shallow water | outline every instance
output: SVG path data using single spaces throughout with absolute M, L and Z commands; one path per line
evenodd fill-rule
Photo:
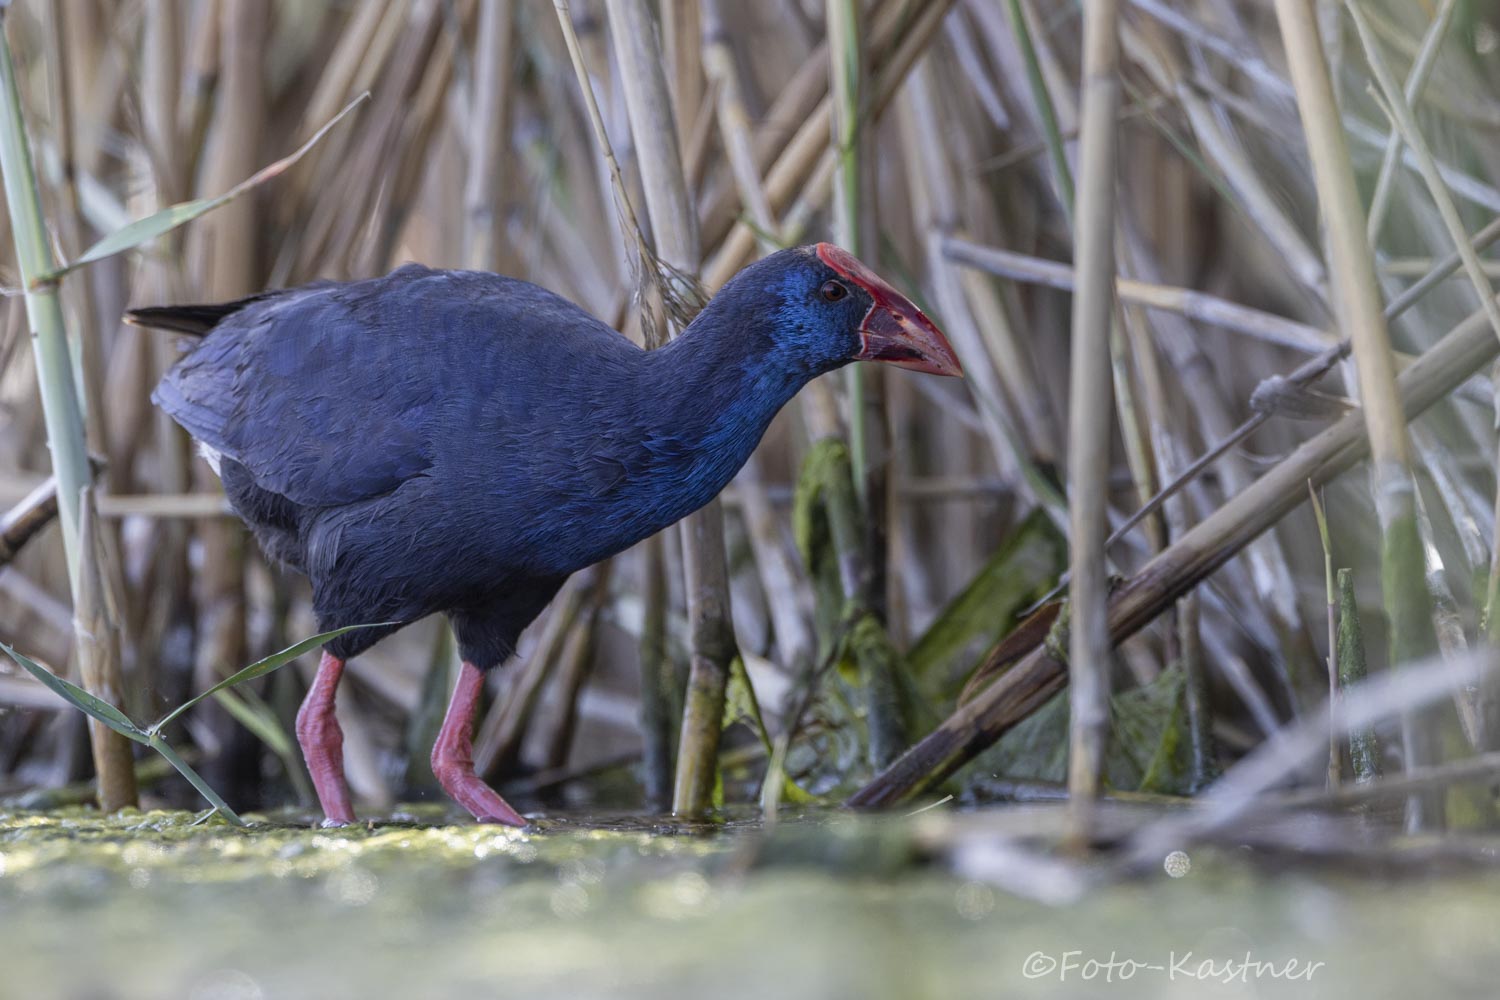
M 748 821 L 712 833 L 635 821 L 549 822 L 525 833 L 491 827 L 436 825 L 437 812 L 407 813 L 396 821 L 330 832 L 265 821 L 244 832 L 214 822 L 193 826 L 191 814 L 154 812 L 104 819 L 86 810 L 0 814 L 0 997 L 193 998 L 540 996 L 859 998 L 1046 996 L 1493 996 L 1500 969 L 1494 931 L 1500 912 L 1500 879 L 1488 874 L 1395 882 L 1290 869 L 1271 875 L 1229 855 L 1196 854 L 1185 877 L 1160 876 L 1100 889 L 1067 906 L 1045 906 L 963 878 L 944 860 L 925 859 L 920 826 L 944 821 L 834 817 L 785 823 L 768 839 Z M 1274 970 L 1230 971 L 1248 955 Z M 1204 982 L 1205 958 L 1218 963 L 1211 972 L 1234 983 Z M 1303 972 L 1286 978 L 1286 961 L 1296 958 Z

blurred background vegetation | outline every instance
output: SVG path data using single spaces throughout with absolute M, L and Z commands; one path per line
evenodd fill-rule
M 1067 778 L 1066 634 L 1044 617 L 1016 630 L 1067 569 L 1070 323 L 1081 205 L 1099 211 L 1078 162 L 1084 4 L 1012 0 L 662 0 L 658 3 L 280 0 L 15 2 L 4 15 L 55 257 L 69 261 L 102 236 L 170 204 L 221 193 L 298 147 L 365 90 L 368 99 L 285 172 L 162 239 L 71 273 L 60 289 L 95 480 L 82 557 L 100 583 L 76 630 L 65 549 L 44 500 L 51 467 L 23 297 L 0 303 L 0 511 L 0 638 L 66 677 L 104 655 L 103 683 L 133 719 L 154 719 L 238 668 L 313 632 L 306 582 L 265 563 L 180 430 L 148 403 L 151 386 L 183 349 L 173 336 L 122 325 L 126 306 L 231 299 L 265 287 L 378 275 L 405 261 L 503 271 L 562 293 L 638 340 L 657 328 L 661 284 L 644 275 L 564 37 L 571 27 L 632 207 L 655 253 L 712 290 L 751 258 L 778 246 L 827 239 L 846 244 L 920 303 L 950 336 L 967 370 L 962 383 L 870 370 L 828 376 L 789 407 L 723 499 L 728 588 L 737 653 L 724 709 L 723 801 L 796 804 L 956 795 L 963 801 L 1061 797 Z M 1385 360 L 1400 372 L 1452 330 L 1470 335 L 1466 352 L 1416 388 L 1438 406 L 1409 429 L 1416 555 L 1390 552 L 1382 462 L 1321 488 L 1322 535 L 1307 493 L 1364 447 L 1354 363 L 1339 349 L 1348 260 L 1324 248 L 1330 193 L 1314 178 L 1303 130 L 1313 98 L 1288 62 L 1286 19 L 1256 0 L 1120 0 L 1117 19 L 1118 199 L 1103 231 L 1121 281 L 1108 326 L 1110 459 L 1089 481 L 1115 527 L 1218 444 L 1223 453 L 1106 550 L 1131 618 L 1111 668 L 1104 794 L 1191 796 L 1281 728 L 1326 717 L 1332 672 L 1352 684 L 1407 659 L 1454 670 L 1430 713 L 1398 721 L 1389 710 L 1277 776 L 1398 806 L 1412 782 L 1380 792 L 1382 776 L 1420 765 L 1432 809 L 1408 808 L 1408 823 L 1490 825 L 1497 693 L 1476 671 L 1495 585 L 1496 435 L 1488 334 L 1471 320 L 1495 262 L 1460 271 L 1453 223 L 1476 235 L 1500 212 L 1500 10 L 1482 0 L 1384 0 L 1286 5 L 1314 12 L 1358 201 L 1382 298 L 1400 302 Z M 523 808 L 666 809 L 693 636 L 676 530 L 573 579 L 496 679 L 476 744 L 480 767 Z M 434 795 L 426 757 L 457 664 L 445 625 L 430 620 L 387 641 L 355 663 L 338 705 L 352 789 L 368 810 Z M 194 708 L 167 735 L 237 809 L 311 802 L 290 724 L 313 664 L 309 659 Z M 84 718 L 9 664 L 0 667 L 0 794 L 32 805 L 92 796 L 94 762 Z M 670 92 L 669 133 L 631 131 L 629 46 L 654 46 Z M 664 155 L 679 160 L 695 238 L 671 249 L 647 189 Z M 144 755 L 134 761 L 145 799 L 191 805 L 192 791 Z M 1427 639 L 1387 635 L 1392 599 Z M 1316 437 L 1333 450 L 1300 466 L 1298 446 Z M 23 285 L 4 239 L 3 285 Z M 1420 592 L 1381 585 L 1383 564 Z M 1227 504 L 1260 479 L 1258 503 Z

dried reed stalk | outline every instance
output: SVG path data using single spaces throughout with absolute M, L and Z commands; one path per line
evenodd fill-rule
M 1303 444 L 1141 568 L 1111 594 L 1109 619 L 1111 639 L 1117 644 L 1139 630 L 1304 500 L 1309 481 L 1316 488 L 1356 465 L 1371 453 L 1363 412 L 1354 411 Z M 1067 684 L 1067 670 L 1037 636 L 1033 650 L 945 720 L 940 726 L 849 799 L 849 805 L 868 808 L 894 804 L 934 788 Z M 1494 358 L 1500 350 L 1482 311 L 1471 316 L 1420 357 L 1398 380 L 1405 413 L 1413 418 L 1442 399 Z
M 75 652 L 84 689 L 115 707 L 124 704 L 119 630 L 111 609 L 105 586 L 106 562 L 98 519 L 93 503 L 93 487 L 85 487 L 79 504 L 82 521 L 80 533 L 82 586 L 76 600 L 74 619 Z M 89 725 L 99 808 L 108 814 L 138 804 L 134 762 L 129 738 L 91 717 Z
M 716 500 L 683 522 L 682 539 L 689 626 L 689 676 L 678 754 L 672 812 L 690 816 L 703 815 L 711 806 L 718 774 L 718 749 L 729 667 L 737 651 L 730 613 L 727 560 L 724 546 L 722 509 Z M 607 6 L 647 206 L 658 256 L 682 275 L 695 274 L 700 257 L 696 215 L 688 195 L 673 113 L 655 23 L 644 0 L 610 0 Z
M 513 69 L 515 12 L 508 3 L 481 3 L 478 28 L 477 54 L 470 97 L 472 124 L 468 165 L 464 193 L 465 216 L 464 261 L 469 268 L 507 272 L 504 229 L 508 187 L 510 120 Z
M 752 455 L 736 478 L 743 491 L 744 515 L 773 623 L 778 651 L 784 666 L 790 669 L 806 664 L 813 655 L 814 641 L 806 609 L 812 604 L 809 590 L 781 539 L 781 529 L 763 488 L 759 455 Z M 743 207 L 761 234 L 761 251 L 768 252 L 777 249 L 772 237 L 779 230 L 764 192 L 739 81 L 739 73 L 718 1 L 705 0 L 703 7 L 703 66 L 716 94 L 717 121 L 728 164 Z M 812 391 L 825 391 L 820 383 Z
M 1072 315 L 1068 469 L 1070 528 L 1070 624 L 1069 671 L 1072 684 L 1069 771 L 1071 837 L 1078 846 L 1084 844 L 1090 834 L 1108 730 L 1112 648 L 1107 621 L 1108 579 L 1105 548 L 1109 486 L 1112 390 L 1110 333 L 1114 309 L 1115 262 L 1114 254 L 1119 101 L 1117 3 L 1113 0 L 1096 0 L 1084 7 L 1084 58 L 1080 136 L 1080 168 L 1075 217 L 1075 252 L 1079 282 Z
M 1356 364 L 1361 403 L 1371 447 L 1374 504 L 1383 535 L 1382 577 L 1393 665 L 1423 658 L 1435 650 L 1431 599 L 1425 583 L 1405 414 L 1397 390 L 1394 364 L 1362 206 L 1325 57 L 1314 5 L 1310 0 L 1277 0 L 1276 8 L 1325 223 L 1335 310 L 1341 329 L 1349 332 Z M 1430 720 L 1414 716 L 1403 721 L 1407 766 L 1427 766 L 1436 762 L 1435 734 Z M 1408 821 L 1418 828 L 1443 822 L 1439 798 L 1414 795 Z
M 200 184 L 202 192 L 223 192 L 256 170 L 260 158 L 266 110 L 260 53 L 269 30 L 269 11 L 256 0 L 226 0 L 219 11 L 221 73 L 215 96 L 215 124 L 208 135 Z M 201 570 L 196 574 L 199 620 L 193 682 L 200 691 L 249 661 L 245 583 L 246 538 L 240 526 L 219 518 L 196 525 L 203 554 Z M 194 278 L 202 301 L 225 301 L 255 292 L 263 279 L 254 234 L 259 216 L 253 197 L 239 198 L 203 219 L 191 235 L 189 247 L 200 268 Z M 235 729 L 226 711 L 215 702 L 204 704 L 194 713 L 226 743 Z M 211 758 L 207 767 L 209 783 L 221 786 L 234 766 L 225 754 Z M 193 465 L 201 488 L 215 493 L 222 489 L 205 462 Z
M 0 169 L 31 330 L 36 369 L 57 490 L 57 504 L 75 616 L 75 630 L 81 639 L 96 638 L 99 644 L 79 649 L 82 680 L 90 693 L 118 707 L 121 701 L 118 654 L 111 656 L 107 643 L 113 638 L 104 609 L 106 589 L 97 558 L 94 517 L 84 520 L 84 504 L 90 482 L 82 409 L 75 383 L 57 282 L 38 280 L 55 267 L 43 217 L 9 44 L 5 39 L 5 9 L 0 7 Z M 102 808 L 111 811 L 135 803 L 134 774 L 126 738 L 100 724 L 89 728 Z

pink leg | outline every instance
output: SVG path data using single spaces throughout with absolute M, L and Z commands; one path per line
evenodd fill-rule
M 458 683 L 434 745 L 431 760 L 433 772 L 446 792 L 456 801 L 470 811 L 479 822 L 525 827 L 528 822 L 476 775 L 473 764 L 471 735 L 479 697 L 483 686 L 483 673 L 471 663 L 464 661 Z
M 355 819 L 345 781 L 342 755 L 343 735 L 334 713 L 336 690 L 344 668 L 344 661 L 324 651 L 317 673 L 296 718 L 296 732 L 313 784 L 326 817 L 324 826 L 340 826 L 353 823 Z

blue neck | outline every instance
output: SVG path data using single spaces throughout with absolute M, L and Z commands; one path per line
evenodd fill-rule
M 589 454 L 576 517 L 559 517 L 559 546 L 567 549 L 571 566 L 588 563 L 623 549 L 671 525 L 714 499 L 750 457 L 776 413 L 813 377 L 844 364 L 852 351 L 823 331 L 801 309 L 789 308 L 778 282 L 789 257 L 748 269 L 721 291 L 676 340 L 652 352 L 631 352 L 627 363 L 612 367 L 609 387 L 593 397 L 592 411 L 576 425 L 589 431 L 578 443 L 580 454 Z M 609 429 L 602 443 L 597 437 L 600 427 Z
M 758 333 L 753 330 L 707 330 L 695 324 L 674 342 L 647 355 L 640 429 L 643 441 L 653 455 L 656 474 L 648 477 L 654 495 L 648 505 L 659 530 L 707 504 L 732 480 L 753 452 L 776 413 L 807 383 L 811 373 L 793 371 L 780 364 L 767 343 L 748 342 Z

